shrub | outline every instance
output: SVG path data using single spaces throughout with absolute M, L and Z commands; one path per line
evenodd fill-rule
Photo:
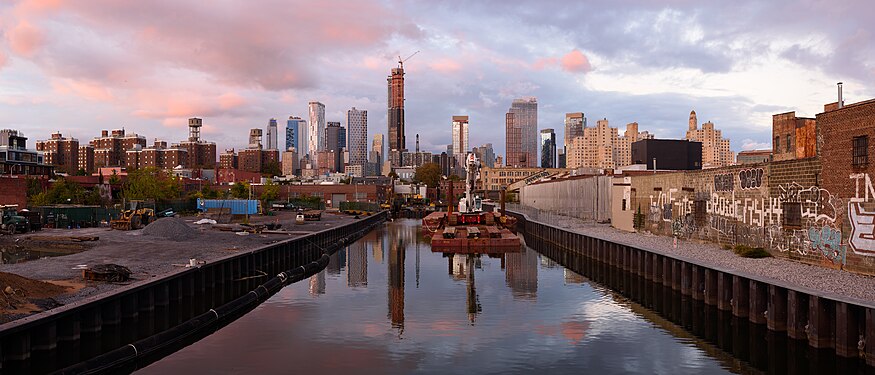
M 742 257 L 751 258 L 761 258 L 772 257 L 772 255 L 760 247 L 753 248 L 745 245 L 736 245 L 734 248 L 734 252 L 738 255 Z

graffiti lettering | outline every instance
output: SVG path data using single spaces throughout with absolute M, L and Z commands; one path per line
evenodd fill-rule
M 851 202 L 848 206 L 848 216 L 852 230 L 849 239 L 849 244 L 856 254 L 868 256 L 875 256 L 875 212 L 866 210 L 862 207 L 862 203 L 856 202 Z
M 718 174 L 714 176 L 714 190 L 718 192 L 725 192 L 732 191 L 734 186 L 734 174 L 728 173 L 730 174 Z
M 846 264 L 846 246 L 841 244 L 841 239 L 842 235 L 840 231 L 830 227 L 812 227 L 808 229 L 808 233 L 811 249 L 816 251 L 821 255 L 835 264 Z
M 740 182 L 740 188 L 744 190 L 745 189 L 752 189 L 761 187 L 764 171 L 762 168 L 743 170 L 738 173 Z

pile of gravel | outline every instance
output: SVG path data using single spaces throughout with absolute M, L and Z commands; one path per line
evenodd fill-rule
M 196 238 L 199 234 L 199 232 L 189 226 L 181 219 L 173 217 L 159 219 L 143 228 L 143 234 L 162 238 L 175 241 L 186 241 Z

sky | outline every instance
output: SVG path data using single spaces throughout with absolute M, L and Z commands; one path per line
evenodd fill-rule
M 771 115 L 790 111 L 811 118 L 836 99 L 836 82 L 843 81 L 846 104 L 875 98 L 875 27 L 870 25 L 875 6 L 872 1 L 652 1 L 648 0 L 532 1 L 259 0 L 216 0 L 206 3 L 196 0 L 117 1 L 113 0 L 8 0 L 0 3 L 0 127 L 22 130 L 32 141 L 48 138 L 55 130 L 87 142 L 103 129 L 119 129 L 172 142 L 186 139 L 188 117 L 204 118 L 203 138 L 224 147 L 246 147 L 249 128 L 265 128 L 270 118 L 307 117 L 307 102 L 317 100 L 325 104 L 327 121 L 345 121 L 348 108 L 367 109 L 369 137 L 387 131 L 386 78 L 399 59 L 420 51 L 405 63 L 407 147 L 412 150 L 418 133 L 423 151 L 444 151 L 451 138 L 451 116 L 469 115 L 471 146 L 491 142 L 499 155 L 504 155 L 504 115 L 515 97 L 536 96 L 539 103 L 539 129 L 553 128 L 561 140 L 566 112 L 585 112 L 590 125 L 605 117 L 622 132 L 630 121 L 661 138 L 683 138 L 691 109 L 696 111 L 700 123 L 710 121 L 730 139 L 733 151 L 770 147 Z

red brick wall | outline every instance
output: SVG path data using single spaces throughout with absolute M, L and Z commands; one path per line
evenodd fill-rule
M 15 204 L 19 205 L 19 208 L 25 208 L 27 205 L 27 178 L 0 177 L 0 205 L 8 205 Z

